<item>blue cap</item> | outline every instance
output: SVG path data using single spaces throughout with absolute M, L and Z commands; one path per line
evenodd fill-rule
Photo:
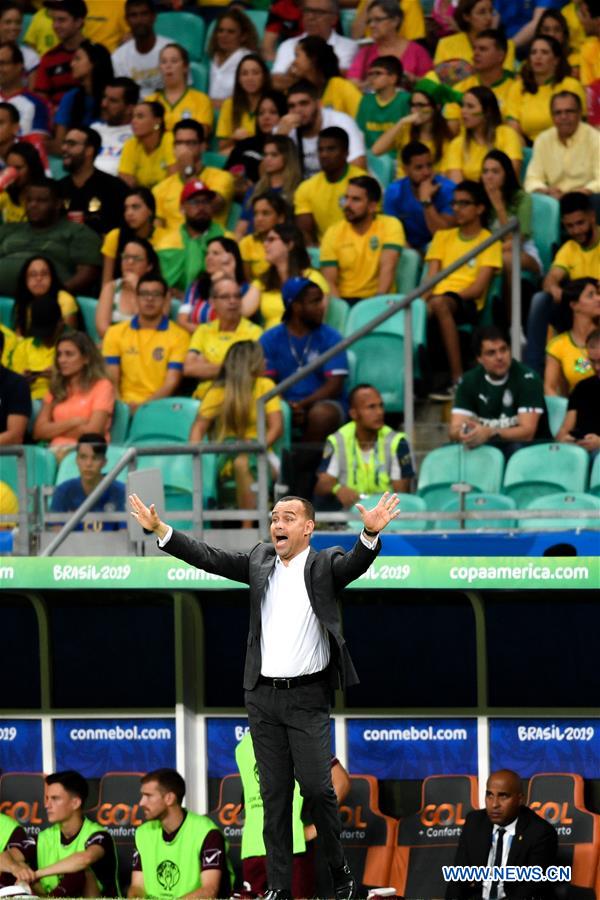
M 295 276 L 286 280 L 282 286 L 282 297 L 285 311 L 287 311 L 303 290 L 309 286 L 314 286 L 319 287 L 313 281 L 301 276 Z

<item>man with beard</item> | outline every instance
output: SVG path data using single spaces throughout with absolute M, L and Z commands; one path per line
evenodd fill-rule
M 211 239 L 225 234 L 224 228 L 212 219 L 215 193 L 203 182 L 196 179 L 185 184 L 180 199 L 184 222 L 177 228 L 162 231 L 155 234 L 154 245 L 158 255 L 163 276 L 170 287 L 182 293 L 189 286 L 203 269 L 207 244 Z
M 341 297 L 352 303 L 361 299 L 389 293 L 394 290 L 395 272 L 401 250 L 406 243 L 403 226 L 397 219 L 377 212 L 381 197 L 381 189 L 377 180 L 369 176 L 359 176 L 350 179 L 345 193 L 344 219 L 329 228 L 324 236 L 321 247 L 321 268 L 330 286 L 332 296 Z
M 235 876 L 228 859 L 223 835 L 209 817 L 191 812 L 182 806 L 186 788 L 184 779 L 173 769 L 160 769 L 147 773 L 141 780 L 140 808 L 144 811 L 145 821 L 135 832 L 136 849 L 134 853 L 131 885 L 127 897 L 150 897 L 177 898 L 185 896 L 199 898 L 229 897 Z
M 125 77 L 115 78 L 105 86 L 101 106 L 101 119 L 92 123 L 91 127 L 101 136 L 101 149 L 95 160 L 95 168 L 110 175 L 117 176 L 124 144 L 133 134 L 131 125 L 133 109 L 139 98 L 139 87 L 132 79 Z
M 543 376 L 545 360 L 545 350 L 548 324 L 553 325 L 557 333 L 570 329 L 570 312 L 562 303 L 562 283 L 567 279 L 571 280 L 586 277 L 597 277 L 600 270 L 600 232 L 591 198 L 582 192 L 574 191 L 563 195 L 560 201 L 561 223 L 569 238 L 559 249 L 543 282 L 543 290 L 533 296 L 528 318 L 525 362 Z
M 131 33 L 131 38 L 115 50 L 112 56 L 114 75 L 132 78 L 139 86 L 142 99 L 162 86 L 162 82 L 159 64 L 160 51 L 169 43 L 170 39 L 155 33 L 156 11 L 152 0 L 126 0 L 125 9 L 125 18 Z
M 68 130 L 62 144 L 62 153 L 63 167 L 68 174 L 58 182 L 59 191 L 64 203 L 69 219 L 88 226 L 101 235 L 105 235 L 111 230 L 120 226 L 123 220 L 124 200 L 128 190 L 123 180 L 95 169 L 94 161 L 101 149 L 102 143 L 100 135 L 92 128 L 82 126 Z

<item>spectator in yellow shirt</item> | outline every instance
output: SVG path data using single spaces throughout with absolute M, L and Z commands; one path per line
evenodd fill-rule
M 297 224 L 302 231 L 307 245 L 318 246 L 328 228 L 337 222 L 342 220 L 344 215 L 342 205 L 348 183 L 353 178 L 366 173 L 360 168 L 348 163 L 349 140 L 346 132 L 336 125 L 322 130 L 318 137 L 317 150 L 321 171 L 301 183 L 296 190 L 294 198 L 294 208 Z
M 261 344 L 251 341 L 239 341 L 229 347 L 217 378 L 203 399 L 197 418 L 191 429 L 190 441 L 200 442 L 211 429 L 215 440 L 257 440 L 257 400 L 275 386 L 271 379 L 263 377 L 265 362 Z M 220 477 L 234 475 L 236 487 L 236 505 L 238 509 L 255 509 L 257 504 L 256 492 L 251 489 L 256 479 L 255 457 L 245 453 L 240 453 L 220 459 Z M 283 422 L 280 397 L 276 396 L 266 403 L 266 444 L 270 448 L 283 433 Z M 254 527 L 254 521 L 244 521 L 241 527 Z
M 425 18 L 420 0 L 400 0 L 400 7 L 403 17 L 398 29 L 399 36 L 411 41 L 415 41 L 426 37 Z M 370 0 L 359 0 L 351 30 L 351 36 L 356 42 L 362 38 L 371 36 L 370 29 L 367 22 L 367 12 Z
M 168 229 L 178 228 L 184 221 L 181 205 L 181 193 L 184 185 L 189 182 L 200 181 L 213 192 L 211 204 L 212 218 L 221 225 L 225 226 L 234 191 L 234 181 L 231 173 L 215 167 L 204 165 L 203 156 L 207 146 L 206 135 L 202 124 L 192 119 L 184 119 L 176 124 L 173 130 L 173 146 L 175 161 L 175 171 L 155 185 L 153 192 L 156 202 L 156 216 L 160 225 Z
M 164 107 L 156 101 L 143 101 L 135 106 L 131 125 L 134 136 L 125 142 L 121 156 L 118 175 L 131 187 L 141 186 L 151 188 L 176 169 L 173 151 L 173 135 L 165 130 L 164 121 Z
M 493 27 L 494 21 L 494 10 L 491 0 L 459 0 L 454 13 L 454 19 L 459 29 L 457 33 L 443 38 L 438 42 L 434 58 L 435 73 L 443 83 L 454 85 L 473 74 L 473 59 L 475 39 L 480 33 Z M 515 48 L 513 42 L 509 40 L 506 67 L 513 70 L 515 63 Z
M 580 48 L 580 65 L 581 81 L 587 90 L 590 108 L 589 123 L 597 127 L 600 123 L 600 9 L 594 0 L 580 0 L 578 7 L 579 18 L 584 29 L 586 37 Z
M 519 137 L 514 130 L 503 124 L 498 102 L 491 88 L 481 86 L 471 88 L 464 94 L 462 106 L 462 120 L 463 128 L 460 134 L 451 141 L 446 154 L 447 177 L 456 182 L 479 179 L 486 154 L 492 149 L 502 150 L 510 159 L 517 177 L 519 176 L 522 162 L 522 145 Z
M 291 209 L 282 195 L 272 190 L 264 193 L 255 193 L 251 202 L 253 217 L 254 229 L 252 233 L 243 237 L 239 243 L 240 252 L 243 261 L 245 277 L 248 282 L 258 278 L 267 272 L 269 267 L 265 251 L 265 239 L 270 230 L 278 224 L 282 224 L 291 218 Z
M 145 100 L 158 102 L 164 107 L 164 123 L 166 131 L 172 131 L 176 123 L 187 118 L 201 122 L 208 136 L 213 126 L 213 109 L 209 97 L 202 91 L 189 87 L 188 80 L 190 64 L 189 55 L 186 49 L 177 43 L 169 43 L 160 50 L 159 64 L 163 87 L 159 90 L 146 96 Z
M 168 318 L 169 294 L 167 284 L 155 272 L 140 276 L 137 287 L 138 313 L 132 320 L 124 321 L 109 327 L 104 337 L 102 351 L 110 376 L 118 388 L 119 395 L 135 413 L 139 405 L 175 394 L 182 378 L 183 364 L 189 341 L 187 332 Z
M 309 35 L 300 39 L 294 49 L 295 58 L 291 68 L 291 74 L 298 79 L 305 79 L 316 86 L 323 107 L 329 107 L 356 118 L 362 95 L 359 89 L 350 81 L 342 77 L 338 58 L 332 46 L 321 37 Z
M 209 294 L 216 316 L 213 321 L 200 325 L 193 334 L 185 360 L 184 373 L 187 377 L 199 379 L 193 396 L 202 399 L 206 395 L 214 380 L 218 376 L 229 347 L 239 341 L 257 341 L 263 330 L 242 315 L 242 300 L 240 287 L 234 278 L 224 277 L 211 283 Z
M 456 385 L 463 374 L 463 370 L 458 331 L 458 326 L 463 324 L 474 325 L 477 320 L 478 312 L 483 309 L 485 298 L 494 274 L 502 268 L 502 246 L 497 242 L 443 280 L 424 296 L 428 309 L 428 315 L 436 319 L 448 360 L 451 382 L 440 391 L 430 395 L 431 399 L 442 400 L 452 399 Z M 458 227 L 436 231 L 425 258 L 428 263 L 427 278 L 432 277 L 489 237 L 491 233 L 483 226 L 487 211 L 486 193 L 478 182 L 464 181 L 456 187 L 452 203 Z
M 533 296 L 528 316 L 525 362 L 542 375 L 544 367 L 544 352 L 548 327 L 552 325 L 559 334 L 569 328 L 569 315 L 562 302 L 564 283 L 570 280 L 587 277 L 597 278 L 600 268 L 600 232 L 591 198 L 579 190 L 563 195 L 560 201 L 561 223 L 569 238 L 559 249 L 543 282 L 542 290 Z
M 254 136 L 256 132 L 256 117 L 259 104 L 265 92 L 271 91 L 271 79 L 269 70 L 260 55 L 250 52 L 242 58 L 236 69 L 233 96 L 224 100 L 219 115 L 216 135 L 219 141 L 219 152 L 229 153 L 236 143 Z
M 570 329 L 554 337 L 547 345 L 544 378 L 544 395 L 568 396 L 577 383 L 593 374 L 587 350 L 587 339 L 597 329 L 600 316 L 600 288 L 597 278 L 579 278 L 566 284 L 563 293 L 562 303 L 572 313 L 572 323 Z
M 22 339 L 15 345 L 10 362 L 10 369 L 25 376 L 29 384 L 32 399 L 40 399 L 44 397 L 49 387 L 52 368 L 55 358 L 55 343 L 65 330 L 65 324 L 58 299 L 51 292 L 37 298 L 31 306 L 27 328 L 22 333 Z
M 514 73 L 506 68 L 508 42 L 502 30 L 490 28 L 481 32 L 475 37 L 473 45 L 473 73 L 459 82 L 454 86 L 455 90 L 463 94 L 474 87 L 481 86 L 490 88 L 495 95 L 502 114 L 514 77 Z M 449 119 L 458 118 L 459 114 L 458 106 L 453 104 L 446 104 L 444 111 L 445 117 Z
M 579 95 L 585 112 L 585 95 L 581 84 L 571 76 L 571 68 L 562 51 L 561 45 L 551 36 L 538 36 L 531 43 L 527 59 L 510 89 L 505 109 L 505 119 L 527 142 L 533 142 L 538 135 L 552 125 L 550 106 L 551 99 L 554 94 L 567 90 Z
M 382 194 L 380 184 L 372 176 L 362 175 L 349 180 L 344 199 L 344 218 L 329 228 L 324 236 L 321 249 L 321 267 L 327 280 L 332 296 L 341 297 L 351 302 L 370 297 L 389 293 L 394 290 L 396 268 L 402 248 L 406 243 L 403 225 L 395 217 L 378 214 Z

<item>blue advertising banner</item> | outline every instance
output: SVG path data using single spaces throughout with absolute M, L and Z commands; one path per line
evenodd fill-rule
M 491 771 L 502 768 L 511 768 L 525 778 L 541 772 L 575 772 L 589 779 L 600 778 L 600 719 L 567 718 L 545 718 L 541 719 L 490 719 L 489 730 Z
M 221 778 L 238 772 L 235 756 L 235 750 L 237 745 L 249 728 L 247 717 L 206 718 L 207 774 L 209 778 Z M 335 721 L 331 719 L 331 736 L 332 754 L 335 754 Z
M 230 718 L 207 718 L 206 722 L 207 754 L 207 774 L 209 778 L 222 778 L 227 775 L 237 773 L 238 769 L 235 758 L 235 748 L 248 729 L 248 722 L 246 717 L 232 717 Z
M 144 772 L 161 767 L 176 767 L 176 727 L 174 718 L 104 718 L 100 719 L 58 719 L 54 721 L 54 738 L 56 766 L 57 770 L 74 769 L 87 777 L 100 777 L 108 772 Z
M 2 718 L 0 722 L 0 770 L 4 772 L 42 772 L 42 743 L 41 720 L 6 719 Z
M 380 779 L 421 779 L 434 774 L 477 774 L 477 723 L 475 719 L 400 719 L 382 718 L 378 719 L 348 719 L 347 724 L 348 760 L 350 772 L 369 773 Z

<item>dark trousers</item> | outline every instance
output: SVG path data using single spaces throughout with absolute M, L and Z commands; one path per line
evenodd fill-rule
M 317 830 L 329 865 L 334 869 L 344 865 L 344 856 L 340 841 L 341 828 L 336 798 L 331 777 L 330 686 L 328 680 L 283 690 L 260 684 L 253 690 L 245 692 L 245 699 L 258 769 L 260 788 L 264 806 L 264 837 L 270 888 L 290 891 L 292 886 L 292 803 L 295 777 Z

